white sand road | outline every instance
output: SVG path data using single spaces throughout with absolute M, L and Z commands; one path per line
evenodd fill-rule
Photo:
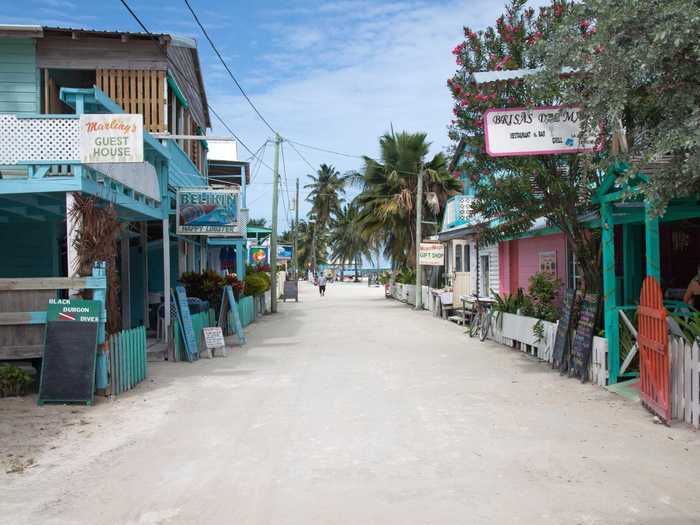
M 383 297 L 383 290 L 362 284 L 330 284 L 323 299 L 312 286 L 302 283 L 300 303 L 280 304 L 280 314 L 266 317 L 249 328 L 246 350 L 235 349 L 229 357 L 189 363 L 151 363 L 149 381 L 114 401 L 103 400 L 93 407 L 36 407 L 32 398 L 0 400 L 0 457 L 8 464 L 7 453 L 32 458 L 34 465 L 17 474 L 0 473 L 0 523 L 5 524 L 486 524 L 629 524 L 668 525 L 700 523 L 700 436 L 682 424 L 669 428 L 655 424 L 643 408 L 595 386 L 561 377 L 547 366 L 508 348 L 467 338 L 458 327 Z

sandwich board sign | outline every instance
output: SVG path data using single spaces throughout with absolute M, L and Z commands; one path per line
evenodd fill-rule
M 204 327 L 202 330 L 204 341 L 204 345 L 208 352 L 212 352 L 215 357 L 219 356 L 224 357 L 227 355 L 225 341 L 222 329 L 219 325 L 214 327 Z
M 80 145 L 79 150 L 81 162 L 85 164 L 112 163 L 140 163 L 144 162 L 143 143 L 143 116 L 139 114 L 81 114 L 79 120 L 80 131 L 79 135 Z

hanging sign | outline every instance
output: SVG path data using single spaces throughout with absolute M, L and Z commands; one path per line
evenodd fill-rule
M 139 114 L 81 114 L 79 119 L 80 127 L 80 159 L 83 164 L 98 163 L 135 163 L 144 161 L 143 146 L 143 116 Z
M 444 266 L 444 247 L 441 243 L 429 242 L 421 242 L 419 250 L 419 265 L 440 266 Z
M 176 204 L 177 222 L 176 231 L 178 235 L 234 236 L 238 237 L 242 235 L 239 218 L 240 207 L 240 193 L 238 189 L 182 188 L 177 191 Z
M 580 137 L 581 123 L 580 108 L 559 106 L 561 107 L 489 109 L 484 114 L 485 145 L 487 153 L 492 157 L 576 153 L 596 150 L 597 135 L 593 134 L 582 141 Z
M 265 265 L 269 264 L 268 259 L 268 255 L 269 251 L 268 247 L 254 246 L 248 249 L 248 263 L 254 266 Z
M 291 260 L 293 255 L 293 249 L 292 245 L 277 245 L 277 260 Z

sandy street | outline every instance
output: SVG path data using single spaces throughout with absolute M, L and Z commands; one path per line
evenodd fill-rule
M 383 290 L 362 284 L 329 284 L 326 297 L 320 298 L 313 286 L 301 283 L 301 302 L 280 304 L 280 313 L 249 326 L 247 347 L 226 358 L 187 363 L 150 363 L 150 380 L 130 393 L 91 408 L 35 407 L 33 399 L 0 399 L 0 454 L 7 465 L 9 452 L 33 460 L 22 473 L 0 473 L 0 524 L 239 524 L 623 524 L 674 525 L 700 522 L 700 436 L 683 425 L 672 428 L 656 425 L 642 407 L 594 386 L 563 378 L 532 358 L 502 346 L 470 340 L 459 327 L 383 297 Z

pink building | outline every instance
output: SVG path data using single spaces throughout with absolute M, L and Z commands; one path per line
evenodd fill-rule
M 499 245 L 499 289 L 501 294 L 515 294 L 519 287 L 527 291 L 530 277 L 540 271 L 550 271 L 556 274 L 562 282 L 564 287 L 571 286 L 574 282 L 569 270 L 573 265 L 570 259 L 565 236 L 561 233 L 538 234 L 537 229 L 529 232 L 527 237 L 506 241 L 502 241 Z

